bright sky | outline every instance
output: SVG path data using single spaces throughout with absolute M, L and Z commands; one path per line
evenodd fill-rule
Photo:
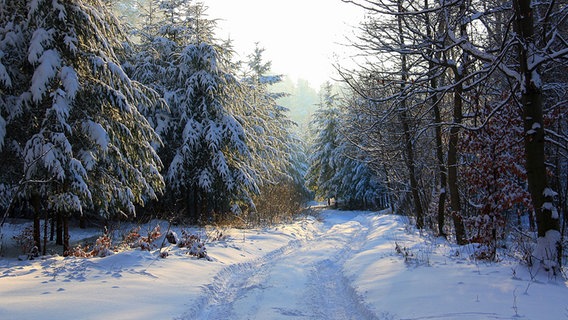
M 221 19 L 218 23 L 218 37 L 225 39 L 230 36 L 238 54 L 244 58 L 253 51 L 255 42 L 259 42 L 260 46 L 266 49 L 264 55 L 265 59 L 272 61 L 273 72 L 277 74 L 286 74 L 295 79 L 300 78 L 308 80 L 314 88 L 318 88 L 324 82 L 331 79 L 335 73 L 332 64 L 337 60 L 336 56 L 343 57 L 348 56 L 345 37 L 352 34 L 352 26 L 357 26 L 363 15 L 362 10 L 354 5 L 344 3 L 339 0 L 204 0 L 209 18 Z

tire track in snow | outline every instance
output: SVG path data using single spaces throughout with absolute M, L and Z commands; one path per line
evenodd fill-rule
M 187 313 L 179 319 L 253 319 L 257 318 L 338 319 L 379 319 L 365 303 L 343 271 L 343 266 L 347 260 L 362 248 L 369 232 L 369 222 L 364 216 L 352 220 L 334 225 L 312 240 L 307 241 L 293 240 L 283 247 L 255 260 L 226 267 L 217 274 L 209 285 L 205 286 L 202 294 Z
M 315 265 L 311 274 L 307 294 L 315 310 L 314 319 L 351 319 L 355 320 L 364 319 L 379 319 L 371 310 L 364 301 L 363 297 L 359 294 L 353 286 L 351 281 L 346 277 L 343 271 L 343 266 L 345 262 L 361 249 L 370 231 L 369 225 L 364 226 L 361 220 L 366 218 L 358 216 L 356 220 L 358 224 L 358 229 L 349 239 L 345 240 L 343 247 L 330 257 L 319 262 Z M 334 235 L 334 228 L 331 228 L 327 234 L 323 235 L 319 241 L 322 241 L 326 236 Z
M 287 245 L 273 251 L 257 259 L 247 262 L 231 265 L 224 268 L 215 276 L 210 284 L 204 287 L 202 295 L 192 307 L 189 312 L 178 319 L 234 319 L 233 303 L 246 292 L 251 290 L 263 288 L 263 281 L 267 275 L 267 270 L 273 263 L 273 261 L 300 247 L 300 240 L 292 240 Z
M 317 306 L 315 309 L 314 319 L 351 319 L 355 320 L 364 319 L 378 319 L 374 313 L 369 309 L 362 298 L 353 287 L 348 279 L 342 273 L 337 271 L 342 269 L 337 263 L 331 260 L 324 260 L 317 264 L 312 275 L 310 299 L 313 306 Z

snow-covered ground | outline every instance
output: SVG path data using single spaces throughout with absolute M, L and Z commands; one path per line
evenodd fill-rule
M 189 257 L 183 249 L 171 246 L 167 259 L 158 258 L 157 251 L 126 251 L 102 258 L 83 259 L 54 256 L 32 261 L 19 261 L 14 258 L 0 258 L 0 319 L 402 319 L 568 319 L 568 290 L 566 280 L 549 278 L 545 273 L 536 274 L 505 257 L 500 263 L 477 262 L 469 259 L 471 248 L 453 246 L 439 239 L 421 236 L 407 227 L 402 217 L 382 213 L 350 212 L 326 210 L 316 219 L 311 217 L 300 219 L 293 223 L 270 228 L 247 230 L 222 230 L 224 238 L 206 244 L 211 261 Z M 4 246 L 21 225 L 5 225 L 1 231 Z M 72 237 L 93 236 L 89 232 L 73 230 Z

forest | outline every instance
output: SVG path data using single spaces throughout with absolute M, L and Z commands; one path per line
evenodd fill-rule
M 368 14 L 352 44 L 361 51 L 360 68 L 340 71 L 353 92 L 346 114 L 349 135 L 357 146 L 366 152 L 391 191 L 395 212 L 409 212 L 417 227 L 433 230 L 439 235 L 453 239 L 459 244 L 479 243 L 477 257 L 484 259 L 495 259 L 496 249 L 504 245 L 504 241 L 511 233 L 523 238 L 536 231 L 537 247 L 526 259 L 530 263 L 541 262 L 552 270 L 559 270 L 566 226 L 567 166 L 566 111 L 567 103 L 566 66 L 568 50 L 566 39 L 568 10 L 565 1 L 345 1 L 366 9 Z
M 532 239 L 538 247 L 526 260 L 530 263 L 540 262 L 555 273 L 560 270 L 564 255 L 568 188 L 567 73 L 567 8 L 566 1 L 400 0 L 342 0 L 366 11 L 365 19 L 359 23 L 348 44 L 359 52 L 353 59 L 356 66 L 335 65 L 342 81 L 323 85 L 308 128 L 297 125 L 306 115 L 294 118 L 283 104 L 299 104 L 292 94 L 281 91 L 283 75 L 273 75 L 261 44 L 242 61 L 235 59 L 230 40 L 216 38 L 216 17 L 208 17 L 206 3 L 178 0 L 113 1 L 93 0 L 4 0 L 0 14 L 0 202 L 4 222 L 9 216 L 34 219 L 33 239 L 36 250 L 44 253 L 49 226 L 66 253 L 69 248 L 68 220 L 154 218 L 197 224 L 243 222 L 259 225 L 285 220 L 301 211 L 308 199 L 332 200 L 344 209 L 390 209 L 409 218 L 418 229 L 432 232 L 458 244 L 478 243 L 476 257 L 492 261 L 509 234 Z

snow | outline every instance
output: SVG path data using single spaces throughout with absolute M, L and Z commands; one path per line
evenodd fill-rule
M 0 61 L 0 82 L 4 84 L 5 86 L 9 88 L 12 87 L 12 83 L 11 78 L 5 66 Z M 2 59 L 4 55 L 4 54 L 0 49 L 0 59 Z
M 45 51 L 44 46 L 43 48 L 44 43 L 51 41 L 52 37 L 51 32 L 49 32 L 43 28 L 39 28 L 33 32 L 32 38 L 30 42 L 28 53 L 28 61 L 33 64 L 37 63 L 44 52 Z
M 557 255 L 557 246 L 561 239 L 561 235 L 559 231 L 555 230 L 548 230 L 543 237 L 538 237 L 536 247 L 532 255 L 532 259 L 536 261 L 532 262 L 536 265 L 542 265 L 544 269 L 552 273 L 556 271 L 557 267 L 556 259 Z
M 88 120 L 82 124 L 82 128 L 85 133 L 105 152 L 108 150 L 108 146 L 110 142 L 107 131 L 103 127 L 101 124 Z
M 545 188 L 543 192 L 543 196 L 546 197 L 555 197 L 559 194 L 550 188 Z
M 61 69 L 60 73 L 60 77 L 62 84 L 66 91 L 67 95 L 70 99 L 74 99 L 77 93 L 80 88 L 79 80 L 76 71 L 71 67 L 66 66 Z
M 54 50 L 45 50 L 41 56 L 38 60 L 39 64 L 35 70 L 32 78 L 32 82 L 30 90 L 33 96 L 33 100 L 37 102 L 41 101 L 48 88 L 50 80 L 55 77 L 57 70 L 60 66 L 61 62 L 61 59 L 58 52 Z
M 485 263 L 469 259 L 472 247 L 450 245 L 443 239 L 421 235 L 407 226 L 404 217 L 382 213 L 324 210 L 317 218 L 305 217 L 290 223 L 267 228 L 247 229 L 191 229 L 203 237 L 222 231 L 221 239 L 208 241 L 206 247 L 211 261 L 189 257 L 180 247 L 168 246 L 169 256 L 164 259 L 158 258 L 158 251 L 127 250 L 107 257 L 86 259 L 55 256 L 29 261 L 21 261 L 9 257 L 0 259 L 0 319 L 307 319 L 564 319 L 566 314 L 568 287 L 564 280 L 537 273 L 503 255 L 499 263 Z M 25 224 L 7 224 L 1 229 L 3 242 L 2 252 L 6 255 L 11 236 L 19 233 Z M 71 229 L 72 240 L 87 238 L 100 234 L 100 230 Z M 172 231 L 180 234 L 180 227 L 172 227 Z

